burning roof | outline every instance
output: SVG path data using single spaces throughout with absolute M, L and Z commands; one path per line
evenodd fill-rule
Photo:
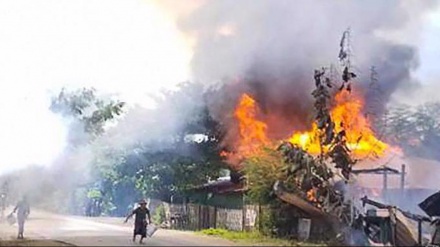
M 341 46 L 341 52 L 342 75 L 338 79 L 334 75 L 335 71 L 333 67 L 315 70 L 314 79 L 315 88 L 311 93 L 314 100 L 313 109 L 298 122 L 292 121 L 289 134 L 278 139 L 271 134 L 271 126 L 276 119 L 271 114 L 270 109 L 261 109 L 259 103 L 250 93 L 245 92 L 241 95 L 233 112 L 237 125 L 239 136 L 233 144 L 233 151 L 221 153 L 234 168 L 240 170 L 244 160 L 265 155 L 263 149 L 267 147 L 277 151 L 284 159 L 279 165 L 283 167 L 284 174 L 278 177 L 273 189 L 278 198 L 303 210 L 311 215 L 324 218 L 335 224 L 350 224 L 351 198 L 346 198 L 340 183 L 349 183 L 352 179 L 351 169 L 359 160 L 382 158 L 391 152 L 400 150 L 384 142 L 374 131 L 369 118 L 364 109 L 365 102 L 362 90 L 353 85 L 353 79 L 357 77 L 353 71 L 349 59 L 348 51 L 343 50 L 345 46 Z M 304 132 L 303 123 L 310 122 L 308 127 Z M 253 186 L 251 180 L 248 186 Z M 307 94 L 302 96 L 307 99 Z M 295 108 L 295 104 L 290 107 Z
M 242 94 L 236 107 L 233 114 L 237 122 L 239 137 L 237 141 L 231 145 L 234 146 L 234 152 L 228 153 L 224 152 L 223 155 L 229 157 L 229 162 L 238 167 L 242 159 L 258 153 L 262 146 L 275 146 L 278 141 L 287 141 L 300 147 L 310 154 L 314 155 L 318 155 L 324 152 L 329 152 L 336 145 L 329 143 L 323 143 L 319 140 L 324 134 L 328 134 L 329 138 L 338 138 L 337 134 L 344 135 L 344 144 L 353 157 L 360 160 L 385 156 L 390 150 L 395 151 L 399 148 L 392 147 L 381 139 L 373 130 L 370 121 L 364 113 L 364 101 L 361 93 L 344 90 L 337 90 L 330 92 L 321 86 L 312 93 L 318 99 L 314 107 L 320 107 L 317 104 L 328 104 L 328 113 L 317 113 L 314 119 L 321 118 L 320 120 L 310 124 L 309 130 L 305 131 L 300 131 L 302 124 L 298 123 L 292 122 L 291 126 L 291 134 L 281 139 L 277 139 L 271 138 L 270 131 L 270 123 L 264 121 L 268 118 L 260 109 L 258 103 L 250 94 L 246 93 Z M 318 93 L 320 87 L 324 92 Z M 304 116 L 304 118 L 310 118 L 312 113 L 308 116 Z M 328 119 L 332 119 L 330 124 Z

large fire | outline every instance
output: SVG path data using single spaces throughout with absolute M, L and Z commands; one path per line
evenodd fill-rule
M 255 101 L 252 97 L 247 94 L 243 94 L 238 105 L 235 110 L 234 114 L 239 123 L 240 137 L 240 141 L 238 150 L 239 154 L 243 156 L 247 156 L 257 151 L 261 145 L 267 144 L 269 140 L 266 135 L 267 126 L 264 122 L 257 120 L 258 109 Z
M 373 131 L 369 122 L 362 112 L 364 104 L 363 99 L 358 95 L 343 90 L 337 93 L 334 98 L 334 103 L 330 113 L 331 116 L 336 125 L 335 130 L 337 133 L 343 129 L 346 131 L 347 147 L 351 150 L 353 155 L 360 158 L 370 155 L 379 156 L 383 156 L 389 146 L 378 138 Z M 270 143 L 270 141 L 266 134 L 267 124 L 257 119 L 258 108 L 254 99 L 247 94 L 243 94 L 235 110 L 235 116 L 238 121 L 241 139 L 239 144 L 238 153 L 243 156 L 247 156 L 255 152 L 262 145 Z M 311 154 L 319 154 L 321 151 L 321 146 L 319 140 L 319 131 L 316 124 L 313 123 L 310 130 L 305 132 L 295 132 L 287 139 L 292 143 L 300 146 Z M 294 125 L 291 129 L 295 129 Z M 330 147 L 322 147 L 325 149 Z
M 347 146 L 352 152 L 355 157 L 364 157 L 370 155 L 383 156 L 388 147 L 388 145 L 378 139 L 373 131 L 369 122 L 362 112 L 364 103 L 361 97 L 344 90 L 339 92 L 335 96 L 335 104 L 331 111 L 330 115 L 335 123 L 335 131 L 338 132 L 344 129 L 346 132 Z M 319 132 L 315 122 L 310 131 L 299 133 L 294 133 L 289 139 L 289 141 L 300 146 L 312 154 L 319 154 L 321 150 L 319 139 Z

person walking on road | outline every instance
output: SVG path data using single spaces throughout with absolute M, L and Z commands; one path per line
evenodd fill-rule
M 6 205 L 6 193 L 0 193 L 0 208 L 1 214 L 0 219 L 3 220 L 5 216 L 4 213 L 5 215 Z
M 30 213 L 30 207 L 27 199 L 25 195 L 22 200 L 18 202 L 16 206 L 13 211 L 13 213 L 17 213 L 18 229 L 18 239 L 23 239 L 24 227 L 24 225 L 25 221 Z
M 3 220 L 5 215 L 4 214 L 7 207 L 7 197 L 9 188 L 9 184 L 8 181 L 4 181 L 0 189 L 0 203 L 1 217 L 0 219 Z
M 128 221 L 128 219 L 135 215 L 135 222 L 133 236 L 133 242 L 137 241 L 136 240 L 136 235 L 141 235 L 141 240 L 138 242 L 142 244 L 143 239 L 146 238 L 147 229 L 147 225 L 152 222 L 151 221 L 150 212 L 148 208 L 147 209 L 147 204 L 146 200 L 142 200 L 139 202 L 139 206 L 135 209 L 126 217 L 125 222 L 126 224 Z M 147 215 L 148 217 L 148 223 L 147 220 Z

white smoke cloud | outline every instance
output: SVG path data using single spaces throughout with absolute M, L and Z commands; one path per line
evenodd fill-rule
M 311 1 L 267 0 L 254 1 L 250 0 L 235 1 L 231 0 L 207 1 L 190 1 L 189 6 L 176 6 L 169 3 L 174 1 L 161 1 L 164 8 L 177 15 L 176 20 L 180 29 L 194 38 L 193 57 L 191 61 L 192 75 L 197 81 L 214 84 L 221 80 L 238 84 L 234 85 L 235 89 L 218 98 L 212 105 L 216 105 L 220 110 L 212 110 L 216 116 L 227 115 L 235 105 L 239 96 L 244 92 L 251 94 L 258 104 L 264 115 L 272 117 L 277 120 L 275 124 L 268 123 L 270 133 L 282 136 L 292 129 L 292 124 L 308 126 L 308 117 L 312 104 L 310 93 L 313 88 L 313 69 L 332 64 L 341 70 L 337 59 L 342 32 L 350 26 L 354 69 L 358 76 L 353 84 L 358 89 L 363 86 L 366 98 L 367 109 L 374 110 L 379 114 L 383 111 L 387 103 L 393 95 L 414 92 L 422 85 L 415 72 L 423 65 L 424 59 L 419 52 L 426 29 L 424 27 L 429 20 L 428 16 L 438 7 L 438 1 L 406 1 L 392 0 L 384 2 L 379 0 L 365 1 L 333 1 L 315 0 Z M 372 98 L 377 96 L 377 91 L 369 90 L 371 65 L 376 67 L 382 94 L 381 104 L 372 105 Z M 181 12 L 174 9 L 180 8 Z
M 64 86 L 72 88 L 83 87 L 94 87 L 99 91 L 105 93 L 116 93 L 118 98 L 131 104 L 151 105 L 151 100 L 147 95 L 156 92 L 163 88 L 172 88 L 179 82 L 186 80 L 189 76 L 189 64 L 191 52 L 186 41 L 169 18 L 156 8 L 152 1 L 124 0 L 50 0 L 44 1 L 22 0 L 0 1 L 0 111 L 2 115 L 0 119 L 0 173 L 25 166 L 32 163 L 49 164 L 65 146 L 66 125 L 48 110 L 50 95 L 57 92 Z

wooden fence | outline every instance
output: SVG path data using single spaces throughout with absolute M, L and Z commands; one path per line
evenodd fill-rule
M 195 204 L 164 204 L 166 217 L 172 228 L 182 230 L 199 230 L 213 228 L 218 228 L 236 231 L 246 231 L 258 228 L 258 221 L 260 213 L 268 210 L 265 206 L 247 205 L 241 209 L 231 209 Z M 278 215 L 279 219 L 284 222 L 282 227 L 277 232 L 278 236 L 282 237 L 299 238 L 302 230 L 299 222 L 307 217 L 300 214 L 296 213 L 284 214 Z M 311 223 L 309 231 L 312 240 L 327 240 L 331 235 L 333 230 L 329 224 L 319 219 L 311 219 Z
M 173 228 L 189 230 L 198 230 L 212 228 L 221 228 L 238 231 L 247 230 L 255 229 L 258 216 L 258 206 L 251 205 L 247 205 L 242 209 L 229 209 L 203 205 L 193 204 L 170 204 L 165 206 L 167 217 Z

